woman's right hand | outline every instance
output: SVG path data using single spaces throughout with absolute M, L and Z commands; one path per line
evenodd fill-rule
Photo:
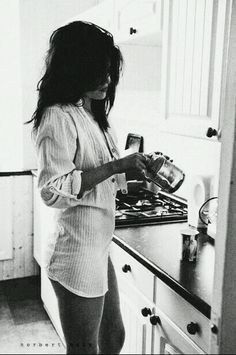
M 147 155 L 145 155 L 142 153 L 134 153 L 122 158 L 114 161 L 113 163 L 114 173 L 125 173 L 131 170 L 135 170 L 138 174 L 140 174 L 144 175 L 145 172 L 150 159 Z

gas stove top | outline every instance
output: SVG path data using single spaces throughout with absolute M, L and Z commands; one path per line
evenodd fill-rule
M 187 205 L 186 200 L 171 194 L 166 193 L 161 191 L 157 193 L 151 191 L 141 186 L 140 189 L 134 194 L 123 194 L 118 191 L 116 198 L 116 228 L 135 226 L 140 226 L 183 222 L 187 222 Z

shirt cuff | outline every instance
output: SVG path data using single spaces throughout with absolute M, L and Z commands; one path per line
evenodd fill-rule
M 53 194 L 67 198 L 72 198 L 70 199 L 78 200 L 77 196 L 79 193 L 81 186 L 81 175 L 82 171 L 80 170 L 73 170 L 65 179 L 61 184 L 60 181 L 55 181 L 47 183 L 43 188 L 42 187 L 41 193 L 44 199 L 44 200 L 48 201 L 52 198 Z

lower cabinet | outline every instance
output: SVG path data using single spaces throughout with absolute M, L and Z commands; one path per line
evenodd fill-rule
M 151 345 L 152 329 L 146 317 L 142 316 L 141 309 L 149 306 L 147 301 L 143 297 L 142 295 L 138 294 L 135 295 L 135 302 L 133 301 L 133 297 L 131 297 L 126 294 L 121 290 L 120 293 L 121 308 L 123 321 L 125 326 L 125 334 L 126 332 L 125 342 L 121 352 L 121 354 L 149 354 L 151 351 Z M 126 290 L 129 290 L 128 286 Z
M 113 242 L 112 244 L 111 255 L 116 272 L 119 289 L 121 310 L 123 320 L 125 328 L 126 336 L 124 345 L 121 354 L 203 354 L 207 353 L 207 348 L 200 335 L 208 330 L 208 324 L 200 318 L 197 310 L 195 315 L 193 310 L 185 310 L 185 299 L 182 306 L 180 296 L 176 294 L 178 302 L 174 302 L 173 312 L 164 301 L 165 299 L 168 304 L 171 300 L 170 295 L 170 289 L 164 283 L 160 284 L 160 280 L 157 281 L 152 273 L 139 263 L 134 258 Z M 63 343 L 65 344 L 63 333 L 61 326 L 57 301 L 55 293 L 43 267 L 41 267 L 41 296 L 44 306 L 56 329 Z M 182 323 L 191 315 L 191 319 L 196 321 L 201 326 L 202 330 L 198 337 L 192 339 L 184 330 Z M 160 298 L 157 303 L 157 295 L 158 291 Z M 180 312 L 182 312 L 182 318 L 180 319 Z
M 116 272 L 120 296 L 121 311 L 126 333 L 125 343 L 121 353 L 124 354 L 204 354 L 208 352 L 205 348 L 204 350 L 187 335 L 176 321 L 176 309 L 172 314 L 168 311 L 166 315 L 164 302 L 161 309 L 156 301 L 157 295 L 156 284 L 154 275 L 114 242 L 112 244 L 111 255 Z M 164 296 L 166 286 L 166 298 L 168 295 L 168 287 L 163 282 L 162 296 Z M 137 263 L 140 272 L 138 277 L 137 270 Z M 183 313 L 183 321 L 185 321 L 185 316 Z M 196 310 L 196 316 L 199 311 Z M 184 304 L 187 301 L 183 300 Z

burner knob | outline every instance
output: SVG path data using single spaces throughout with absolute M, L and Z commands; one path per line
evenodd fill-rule
M 131 271 L 131 269 L 130 265 L 126 264 L 122 267 L 122 271 L 126 273 L 129 271 Z

